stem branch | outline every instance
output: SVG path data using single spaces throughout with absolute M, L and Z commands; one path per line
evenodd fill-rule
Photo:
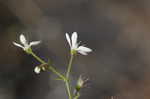
M 49 67 L 48 69 L 50 70 L 58 76 L 65 81 L 66 79 L 63 75 L 58 72 L 54 67 L 50 66 Z M 47 64 L 47 63 L 35 54 L 32 52 L 30 54 L 41 63 L 43 64 Z M 48 63 L 48 65 L 49 65 L 49 64 Z
M 66 76 L 66 78 L 69 78 L 71 70 L 73 60 L 74 56 L 72 54 L 69 62 L 67 71 Z
M 71 70 L 73 59 L 74 58 L 72 54 L 69 62 L 67 71 L 66 76 L 67 80 L 65 82 L 65 86 L 66 84 L 67 91 L 69 98 L 70 99 L 72 99 L 71 89 L 70 85 L 70 81 L 69 78 Z

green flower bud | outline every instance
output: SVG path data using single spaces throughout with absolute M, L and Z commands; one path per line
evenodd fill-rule
M 80 75 L 79 79 L 78 79 L 76 87 L 76 91 L 79 92 L 81 89 L 82 88 L 86 85 L 84 84 L 89 80 L 87 79 L 82 79 L 84 78 Z

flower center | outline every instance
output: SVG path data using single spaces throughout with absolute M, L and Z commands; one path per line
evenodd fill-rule
M 76 55 L 77 54 L 77 50 L 73 49 L 72 48 L 71 53 L 72 55 Z

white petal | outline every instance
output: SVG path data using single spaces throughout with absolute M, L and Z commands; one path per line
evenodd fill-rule
M 29 45 L 32 46 L 37 45 L 41 43 L 41 41 L 33 41 L 32 43 L 31 41 Z
M 69 44 L 71 48 L 71 41 L 69 36 L 67 32 L 66 34 L 66 38 L 68 43 L 69 43 Z
M 38 66 L 34 68 L 34 72 L 37 74 L 39 74 L 41 70 Z
M 20 36 L 20 41 L 23 45 L 27 45 L 27 42 L 25 37 L 22 33 Z
M 24 49 L 25 48 L 21 45 L 15 42 L 12 43 L 16 46 Z
M 76 49 L 77 45 L 77 39 L 78 37 L 77 32 L 74 32 L 72 35 L 71 40 L 72 38 L 72 48 L 75 49 Z
M 83 51 L 79 50 L 81 51 L 78 51 L 79 53 L 83 55 L 87 55 L 87 53 Z
M 87 52 L 91 52 L 93 50 L 89 48 L 88 47 L 80 46 L 79 46 L 80 47 L 76 50 Z

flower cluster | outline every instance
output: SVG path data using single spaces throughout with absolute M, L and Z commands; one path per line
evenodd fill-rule
M 92 49 L 89 48 L 82 45 L 80 47 L 80 43 L 77 42 L 78 38 L 77 32 L 73 32 L 72 37 L 71 35 L 71 39 L 68 33 L 66 33 L 66 38 L 69 44 L 71 52 L 71 54 L 75 54 L 77 52 L 83 55 L 87 55 L 87 53 L 92 52 Z M 20 36 L 20 42 L 21 44 L 14 42 L 13 43 L 14 45 L 23 49 L 24 51 L 28 51 L 31 47 L 32 46 L 33 46 L 37 45 L 41 43 L 41 41 L 33 41 L 29 43 L 26 39 L 24 35 L 22 33 Z
M 32 55 L 34 58 L 40 62 L 40 65 L 39 65 L 34 68 L 34 72 L 37 74 L 38 74 L 43 71 L 50 71 L 57 75 L 58 76 L 60 80 L 64 81 L 66 86 L 66 90 L 68 94 L 69 99 L 78 99 L 80 96 L 80 91 L 85 85 L 88 79 L 84 79 L 81 75 L 77 81 L 77 83 L 75 87 L 74 85 L 75 93 L 71 92 L 74 90 L 72 90 L 73 86 L 72 88 L 70 81 L 71 80 L 69 75 L 70 75 L 72 65 L 74 56 L 78 53 L 80 53 L 82 55 L 88 55 L 89 52 L 92 52 L 92 49 L 89 48 L 84 46 L 85 45 L 80 45 L 80 42 L 78 42 L 78 36 L 77 32 L 73 32 L 71 36 L 71 38 L 68 33 L 66 33 L 66 37 L 68 44 L 69 42 L 70 50 L 70 55 L 71 53 L 70 61 L 69 61 L 67 70 L 65 74 L 66 75 L 62 74 L 55 69 L 50 63 L 45 61 L 39 57 L 33 52 L 31 47 L 37 45 L 41 43 L 41 41 L 35 41 L 29 42 L 27 41 L 25 36 L 22 33 L 19 38 L 21 44 L 14 42 L 13 43 L 14 45 L 23 49 L 23 51 L 24 51 L 28 54 Z

